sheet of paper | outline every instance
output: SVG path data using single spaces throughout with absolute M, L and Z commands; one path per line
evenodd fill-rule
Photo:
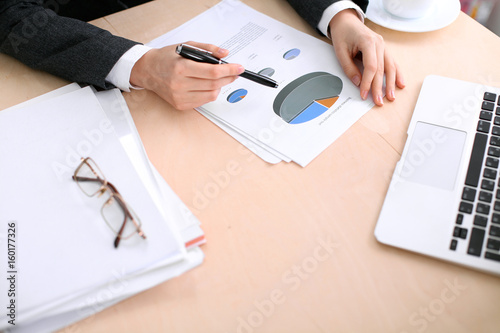
M 81 89 L 81 87 L 76 83 L 72 83 L 44 94 L 28 100 L 22 103 L 20 103 L 9 108 L 8 109 L 8 110 L 12 110 L 18 108 L 20 108 L 42 102 L 53 98 L 58 97 L 70 92 L 76 91 Z
M 21 109 L 5 110 L 0 113 L 0 154 L 8 163 L 0 163 L 0 209 L 4 221 L 16 221 L 19 227 L 17 250 L 22 261 L 22 274 L 18 275 L 18 287 L 24 291 L 18 297 L 18 320 L 22 321 L 23 317 L 68 300 L 91 287 L 99 286 L 113 279 L 113 272 L 121 271 L 125 274 L 141 271 L 155 263 L 168 261 L 172 263 L 183 259 L 186 254 L 183 244 L 178 235 L 165 224 L 160 212 L 148 197 L 147 190 L 142 184 L 92 91 L 86 88 Z M 114 183 L 141 219 L 148 240 L 143 240 L 136 236 L 122 242 L 118 249 L 113 248 L 114 236 L 102 218 L 100 211 L 102 204 L 99 199 L 86 197 L 70 177 L 79 162 L 80 155 L 89 155 L 95 159 L 110 182 Z M 0 326 L 6 325 L 3 318 Z
M 205 110 L 200 109 L 199 112 L 208 119 L 214 123 L 235 139 L 261 158 L 265 161 L 272 164 L 276 164 L 282 161 L 290 162 L 289 158 L 270 148 L 265 145 L 260 143 L 255 139 L 246 135 L 245 133 L 242 133 L 236 128 L 214 116 L 210 113 L 203 111 Z
M 359 95 L 359 90 L 345 75 L 337 60 L 332 46 L 320 40 L 303 33 L 258 12 L 236 0 L 224 0 L 180 27 L 152 41 L 149 45 L 153 47 L 160 47 L 192 40 L 215 44 L 227 49 L 231 52 L 225 61 L 242 64 L 246 69 L 272 77 L 280 84 L 277 90 L 240 78 L 223 88 L 216 101 L 203 105 L 200 109 L 237 128 L 241 134 L 257 140 L 291 159 L 304 167 L 333 142 L 374 105 L 372 100 L 363 101 Z
M 187 243 L 191 246 L 199 245 L 204 243 L 203 231 L 199 228 L 200 222 L 189 210 L 186 205 L 182 202 L 157 171 L 154 166 L 150 163 L 141 140 L 122 94 L 118 89 L 114 89 L 106 91 L 98 91 L 93 90 L 101 105 L 105 114 L 113 124 L 113 130 L 118 137 L 135 168 L 153 199 L 158 203 L 158 207 L 167 211 L 175 215 L 171 218 L 175 226 L 180 233 L 185 244 Z M 77 83 L 72 83 L 60 88 L 9 108 L 14 109 L 36 104 L 64 94 L 82 89 Z
M 92 316 L 108 307 L 113 305 L 133 295 L 155 286 L 167 280 L 174 278 L 199 265 L 203 262 L 204 255 L 200 248 L 195 247 L 189 250 L 185 259 L 180 262 L 170 265 L 156 265 L 150 268 L 144 273 L 122 276 L 119 271 L 115 275 L 114 279 L 102 286 L 78 297 L 58 309 L 59 311 L 47 313 L 42 317 L 27 322 L 22 325 L 18 325 L 9 328 L 6 332 L 14 332 L 18 333 L 29 332 L 35 332 L 39 333 L 55 331 L 85 318 L 92 321 Z
M 135 274 L 123 276 L 122 272 L 114 271 L 114 281 L 76 297 L 71 294 L 67 302 L 50 308 L 40 308 L 38 312 L 31 312 L 31 317 L 24 316 L 29 322 L 16 327 L 16 332 L 30 331 L 35 325 L 40 330 L 44 322 L 59 326 L 51 328 L 50 330 L 67 325 L 65 319 L 74 317 L 63 315 L 69 312 L 78 312 L 78 316 L 95 312 L 135 293 L 145 290 L 182 273 L 200 264 L 203 258 L 202 252 L 196 247 L 205 242 L 203 231 L 199 227 L 200 223 L 172 190 L 148 160 L 140 139 L 125 101 L 121 93 L 117 88 L 109 91 L 94 92 L 108 118 L 113 124 L 113 128 L 128 155 L 152 197 L 158 200 L 160 210 L 172 221 L 173 227 L 178 229 L 186 246 L 189 250 L 187 259 L 170 264 L 168 259 L 164 262 L 158 262 Z M 81 89 L 77 84 L 71 84 L 13 107 L 18 108 L 38 103 L 74 91 Z M 123 288 L 110 288 L 120 283 Z M 55 320 L 47 320 L 51 317 Z
M 115 131 L 131 161 L 139 175 L 143 183 L 148 189 L 153 199 L 162 212 L 169 227 L 177 229 L 185 244 L 191 245 L 204 243 L 204 236 L 203 232 L 199 226 L 200 222 L 189 210 L 156 170 L 147 157 L 146 152 L 124 99 L 121 93 L 117 88 L 112 90 L 97 92 L 95 93 L 105 113 L 112 123 Z

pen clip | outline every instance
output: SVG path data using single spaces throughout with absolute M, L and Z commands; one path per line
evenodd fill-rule
M 190 45 L 184 44 L 179 44 L 176 49 L 176 53 L 184 57 L 195 61 L 216 64 L 221 64 L 225 63 L 224 61 L 214 56 L 213 56 L 212 52 L 196 47 Z
M 212 55 L 212 52 L 211 52 L 207 50 L 196 47 L 191 45 L 185 44 L 181 44 L 177 46 L 176 52 L 179 54 L 183 51 L 182 50 L 188 49 L 189 50 L 194 50 L 198 52 L 203 54 Z

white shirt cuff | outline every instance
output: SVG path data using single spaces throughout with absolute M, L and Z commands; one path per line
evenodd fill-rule
M 341 11 L 347 9 L 355 9 L 361 21 L 364 22 L 365 15 L 361 8 L 353 2 L 349 0 L 344 0 L 333 3 L 324 11 L 320 21 L 319 22 L 317 27 L 324 35 L 329 37 L 328 30 L 329 24 L 333 17 Z
M 122 56 L 113 67 L 107 76 L 105 80 L 118 88 L 123 91 L 129 92 L 131 88 L 136 89 L 141 89 L 137 87 L 133 87 L 130 83 L 130 79 L 131 71 L 136 62 L 147 52 L 153 48 L 143 45 L 135 45 L 125 53 Z

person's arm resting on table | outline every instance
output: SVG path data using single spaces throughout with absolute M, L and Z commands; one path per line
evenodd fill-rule
M 214 65 L 194 62 L 178 56 L 175 52 L 175 46 L 170 46 L 160 49 L 145 49 L 136 42 L 113 35 L 107 31 L 78 20 L 59 16 L 52 11 L 44 8 L 42 0 L 1 0 L 0 5 L 0 52 L 10 55 L 33 68 L 45 71 L 68 80 L 107 89 L 117 86 L 127 91 L 131 85 L 155 91 L 161 97 L 179 109 L 189 109 L 215 100 L 222 86 L 235 80 L 244 69 L 238 64 Z M 227 50 L 221 50 L 213 45 L 190 43 L 213 51 L 215 56 L 222 57 L 227 56 Z
M 368 0 L 357 0 L 353 1 L 347 0 L 315 0 L 309 1 L 287 0 L 307 22 L 327 36 L 331 38 L 337 57 L 344 71 L 356 86 L 360 87 L 360 94 L 363 99 L 367 98 L 370 88 L 375 102 L 379 106 L 383 105 L 382 91 L 385 73 L 386 79 L 386 98 L 392 102 L 395 98 L 395 89 L 404 87 L 403 78 L 398 66 L 386 48 L 382 37 L 364 25 L 364 12 L 368 4 Z M 362 59 L 364 68 L 362 74 L 353 60 L 360 51 L 363 55 Z

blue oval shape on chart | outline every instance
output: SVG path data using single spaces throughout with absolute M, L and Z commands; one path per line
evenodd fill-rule
M 291 60 L 299 56 L 300 52 L 301 52 L 300 49 L 294 48 L 284 53 L 283 58 L 286 60 Z
M 235 103 L 240 101 L 244 98 L 245 98 L 248 92 L 246 89 L 238 89 L 229 94 L 228 98 L 227 96 L 227 101 L 230 103 Z

